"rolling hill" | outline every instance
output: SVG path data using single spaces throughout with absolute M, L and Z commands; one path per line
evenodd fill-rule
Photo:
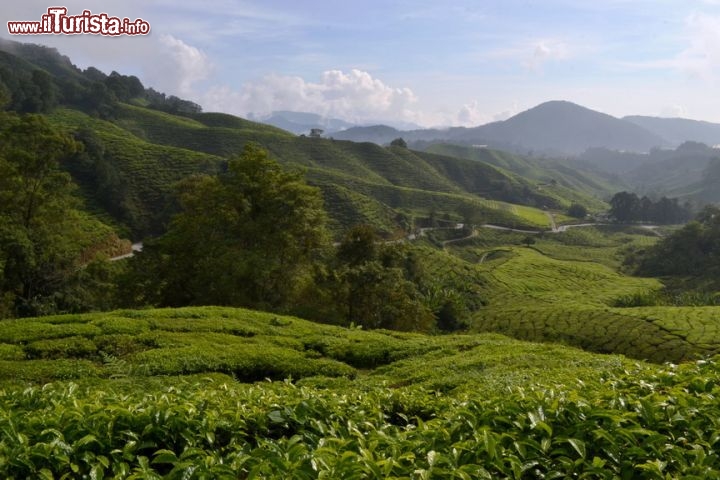
M 561 191 L 564 198 L 572 199 L 575 195 L 575 202 L 586 204 L 589 200 L 587 194 L 600 198 L 608 197 L 618 190 L 624 188 L 624 182 L 620 177 L 592 168 L 588 168 L 583 164 L 566 160 L 537 158 L 533 158 L 493 149 L 442 143 L 435 143 L 428 146 L 425 150 L 432 153 L 437 153 L 481 162 L 493 165 L 501 169 L 534 181 L 548 192 L 557 192 Z M 602 208 L 601 202 L 597 202 L 598 208 Z
M 318 323 L 283 314 L 214 306 L 167 309 L 145 308 L 0 320 L 0 477 L 18 478 L 717 478 L 720 466 L 717 453 L 720 383 L 720 344 L 719 307 L 623 306 L 621 299 L 661 291 L 660 280 L 624 275 L 626 256 L 655 244 L 662 232 L 637 226 L 587 225 L 549 231 L 514 231 L 493 226 L 431 229 L 418 236 L 404 254 L 390 251 L 356 269 L 363 284 L 374 284 L 364 274 L 396 262 L 407 263 L 386 290 L 394 295 L 411 267 L 433 279 L 420 294 L 452 317 L 452 297 L 468 299 L 468 332 L 434 335 Z M 562 162 L 540 161 L 487 148 L 437 144 L 421 150 L 329 139 L 297 137 L 284 130 L 224 114 L 201 112 L 197 105 L 143 88 L 133 77 L 79 69 L 52 50 L 15 46 L 12 53 L 0 53 L 0 95 L 19 111 L 40 114 L 57 129 L 70 133 L 84 147 L 62 160 L 91 209 L 111 218 L 139 237 L 160 232 L 173 211 L 173 185 L 190 175 L 222 173 L 231 157 L 252 140 L 290 168 L 304 170 L 308 181 L 320 188 L 337 233 L 355 223 L 370 223 L 389 235 L 410 223 L 434 220 L 484 222 L 547 229 L 550 213 L 576 201 L 596 210 L 606 206 L 594 197 L 612 188 L 610 177 L 574 169 Z M 550 112 L 566 111 L 588 120 L 575 126 L 577 133 L 598 124 L 619 145 L 628 131 L 625 125 L 571 105 L 553 103 L 496 129 L 524 130 Z M 144 253 L 111 265 L 144 269 L 160 284 L 172 277 L 141 262 L 153 249 L 148 241 Z M 720 176 L 720 162 L 710 161 L 699 183 L 708 191 Z M 132 276 L 113 286 L 149 288 Z M 697 146 L 687 145 L 672 155 L 698 155 Z M 218 262 L 218 278 L 233 270 L 224 262 Z M 317 266 L 333 275 L 343 274 L 330 263 Z M 557 123 L 544 131 L 563 139 Z M 324 323 L 335 320 L 320 309 L 315 313 Z M 228 207 L 219 224 L 236 213 L 237 207 Z M 197 219 L 206 215 L 206 203 L 199 203 Z M 193 234 L 204 250 L 210 243 Z M 368 251 L 378 247 L 370 237 Z M 199 259 L 189 254 L 187 266 Z
M 255 142 L 266 148 L 280 162 L 306 170 L 308 181 L 322 189 L 337 232 L 358 221 L 371 223 L 389 235 L 409 219 L 439 216 L 461 222 L 469 211 L 489 222 L 536 227 L 548 226 L 546 222 L 536 223 L 543 213 L 522 216 L 513 204 L 564 209 L 573 201 L 585 202 L 591 209 L 602 208 L 602 204 L 588 194 L 577 193 L 566 188 L 541 188 L 536 181 L 487 162 L 395 147 L 386 148 L 373 144 L 296 136 L 279 128 L 221 113 L 204 113 L 197 105 L 144 88 L 137 79 L 113 72 L 110 76 L 91 68 L 82 71 L 53 49 L 2 41 L 0 50 L 0 78 L 21 110 L 42 112 L 55 126 L 73 135 L 86 145 L 85 152 L 64 162 L 90 203 L 106 212 L 138 238 L 162 231 L 172 211 L 171 193 L 173 184 L 189 174 L 221 172 L 227 158 L 239 152 L 247 142 Z M 23 86 L 38 79 L 50 85 L 40 104 L 20 101 L 35 94 Z

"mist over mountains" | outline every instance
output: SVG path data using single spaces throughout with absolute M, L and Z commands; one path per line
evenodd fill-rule
M 686 141 L 696 141 L 712 146 L 720 143 L 720 124 L 685 119 L 636 116 L 618 118 L 566 101 L 548 101 L 508 119 L 470 128 L 460 127 L 421 129 L 402 129 L 382 124 L 367 126 L 349 126 L 348 122 L 334 119 L 323 120 L 319 115 L 278 112 L 268 119 L 262 121 L 300 134 L 309 132 L 309 128 L 325 128 L 328 136 L 338 139 L 385 144 L 400 136 L 414 146 L 424 146 L 430 143 L 452 143 L 462 145 L 481 145 L 525 154 L 530 153 L 546 156 L 577 156 L 589 149 L 599 148 L 624 152 L 647 153 L 656 148 L 674 148 Z M 290 123 L 291 115 L 314 120 Z

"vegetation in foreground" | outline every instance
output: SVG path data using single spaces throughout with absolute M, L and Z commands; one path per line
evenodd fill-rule
M 717 393 L 720 370 L 713 361 L 661 366 L 630 362 L 618 356 L 595 355 L 560 346 L 529 344 L 490 334 L 429 337 L 416 334 L 339 328 L 251 311 L 203 307 L 171 310 L 123 311 L 106 314 L 52 317 L 2 322 L 3 378 L 0 392 L 0 475 L 16 478 L 101 477 L 120 478 L 464 478 L 712 478 L 720 474 L 720 459 L 717 455 Z M 121 337 L 128 350 L 101 353 L 100 348 L 121 344 Z M 53 377 L 77 379 L 39 384 Z M 70 364 L 85 365 L 81 375 Z M 204 360 L 188 365 L 190 357 Z M 201 354 L 188 357 L 189 348 Z

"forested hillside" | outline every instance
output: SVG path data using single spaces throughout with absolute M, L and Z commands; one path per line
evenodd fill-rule
M 588 190 L 589 195 L 579 195 L 564 188 L 542 187 L 533 179 L 528 179 L 491 164 L 414 151 L 398 147 L 385 148 L 374 145 L 296 136 L 276 128 L 224 114 L 201 112 L 198 105 L 144 88 L 138 79 L 113 72 L 108 76 L 92 67 L 80 72 L 67 58 L 48 48 L 3 42 L 1 81 L 11 100 L 8 108 L 23 112 L 44 113 L 53 125 L 74 137 L 85 146 L 77 155 L 61 162 L 80 186 L 89 204 L 107 213 L 135 238 L 162 232 L 173 209 L 168 195 L 174 182 L 190 174 L 218 172 L 225 168 L 227 158 L 240 152 L 248 141 L 264 146 L 281 163 L 304 169 L 308 180 L 322 189 L 336 233 L 356 223 L 371 223 L 387 234 L 405 228 L 416 218 L 444 217 L 461 222 L 472 210 L 474 218 L 501 224 L 539 226 L 532 221 L 515 214 L 514 204 L 563 209 L 577 200 L 591 209 L 602 208 L 603 203 L 591 197 L 598 191 Z

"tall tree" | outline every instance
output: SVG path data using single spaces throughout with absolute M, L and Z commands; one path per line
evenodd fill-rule
M 34 115 L 19 116 L 4 112 L 0 121 L 0 308 L 2 315 L 22 316 L 49 313 L 62 309 L 62 291 L 71 281 L 77 271 L 83 250 L 90 246 L 93 224 L 77 210 L 77 200 L 73 194 L 73 186 L 69 175 L 59 170 L 58 161 L 74 152 L 78 145 L 70 137 L 55 130 L 41 117 Z
M 640 200 L 636 194 L 627 192 L 619 192 L 613 196 L 610 202 L 611 207 L 610 214 L 616 219 L 621 222 L 628 221 L 634 221 L 640 219 L 641 207 Z
M 179 188 L 180 213 L 173 219 L 167 233 L 154 242 L 150 242 L 138 260 L 141 269 L 149 269 L 153 277 L 163 281 L 154 282 L 158 297 L 149 300 L 165 305 L 217 304 L 279 309 L 287 308 L 312 280 L 313 259 L 328 245 L 325 214 L 319 190 L 306 184 L 301 173 L 288 171 L 271 159 L 266 151 L 251 144 L 246 146 L 241 155 L 229 161 L 227 172 L 219 176 L 197 176 L 184 181 Z
M 404 330 L 430 330 L 434 323 L 433 315 L 421 291 L 421 286 L 427 283 L 420 260 L 414 252 L 399 245 L 381 245 L 371 225 L 357 225 L 347 232 L 336 253 L 337 264 L 335 270 L 337 276 L 334 288 L 337 292 L 334 296 L 347 323 L 354 323 L 369 328 L 382 328 Z

